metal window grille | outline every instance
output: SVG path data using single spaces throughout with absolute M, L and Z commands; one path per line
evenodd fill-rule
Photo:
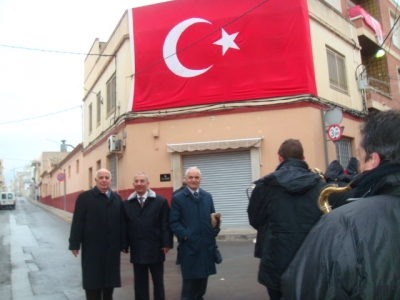
M 352 152 L 351 139 L 346 137 L 342 137 L 341 139 L 335 142 L 336 151 L 337 157 L 337 159 L 341 165 L 344 169 L 347 167 L 349 161 L 352 156 Z
M 109 157 L 109 164 L 110 172 L 112 177 L 111 188 L 116 188 L 117 186 L 117 156 L 115 155 L 113 155 Z

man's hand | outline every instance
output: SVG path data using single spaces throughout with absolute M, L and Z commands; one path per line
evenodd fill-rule
M 169 252 L 170 248 L 168 247 L 163 247 L 162 250 L 164 253 L 165 254 Z
M 127 249 L 122 249 L 121 251 L 124 253 L 129 253 L 129 250 Z
M 79 252 L 79 250 L 71 250 L 72 254 L 76 257 L 78 256 Z

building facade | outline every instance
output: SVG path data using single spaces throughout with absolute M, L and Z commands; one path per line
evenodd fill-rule
M 150 188 L 170 199 L 173 191 L 180 187 L 186 167 L 197 166 L 202 170 L 202 187 L 213 195 L 217 212 L 223 213 L 223 228 L 248 228 L 246 190 L 254 181 L 275 169 L 278 164 L 277 153 L 280 143 L 289 138 L 298 139 L 302 142 L 308 167 L 324 170 L 332 160 L 338 159 L 344 167 L 350 158 L 356 155 L 356 148 L 360 139 L 360 126 L 365 116 L 373 110 L 399 109 L 400 40 L 397 34 L 399 12 L 394 1 L 383 1 L 307 0 L 307 21 L 309 28 L 313 70 L 317 94 L 303 93 L 281 96 L 229 101 L 225 99 L 211 103 L 201 103 L 157 109 L 135 109 L 134 89 L 144 69 L 139 69 L 134 50 L 140 40 L 132 31 L 135 15 L 130 9 L 124 14 L 107 42 L 95 40 L 85 61 L 84 127 L 84 140 L 79 151 L 74 151 L 63 160 L 61 168 L 64 174 L 68 174 L 65 199 L 61 197 L 63 187 L 57 184 L 55 177 L 56 170 L 41 174 L 41 194 L 43 202 L 73 211 L 74 199 L 78 193 L 92 187 L 94 174 L 99 168 L 107 168 L 112 172 L 113 188 L 125 199 L 133 190 L 132 181 L 135 173 L 141 171 L 149 175 Z M 325 117 L 335 109 L 341 113 L 338 122 L 343 131 L 342 137 L 337 141 L 329 140 L 326 132 L 329 126 Z M 151 80 L 144 85 L 156 94 L 162 83 L 158 86 Z M 386 56 L 375 58 L 375 53 L 382 48 L 386 51 Z M 201 90 L 201 86 L 192 91 L 194 95 Z M 291 52 L 296 54 L 296 45 L 292 45 Z M 295 76 L 306 76 L 300 71 Z

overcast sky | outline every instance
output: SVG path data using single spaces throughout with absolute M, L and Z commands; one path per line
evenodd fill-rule
M 96 38 L 106 42 L 127 8 L 161 2 L 157 0 L 71 0 L 67 1 L 47 0 L 0 0 L 0 159 L 3 159 L 5 169 L 4 173 L 6 184 L 10 184 L 16 172 L 23 171 L 26 165 L 46 151 L 59 151 L 59 142 L 65 139 L 67 144 L 75 146 L 82 141 L 82 110 L 84 62 L 85 55 L 66 54 L 10 48 L 1 45 L 66 52 L 87 53 Z M 51 115 L 46 117 L 36 118 L 44 115 Z

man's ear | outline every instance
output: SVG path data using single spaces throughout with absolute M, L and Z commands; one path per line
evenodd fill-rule
M 371 169 L 373 169 L 379 166 L 379 165 L 381 161 L 378 153 L 377 152 L 373 152 L 370 156 L 369 161 L 370 159 L 370 163 Z
M 278 159 L 279 163 L 282 163 L 284 160 L 282 156 L 278 155 Z

